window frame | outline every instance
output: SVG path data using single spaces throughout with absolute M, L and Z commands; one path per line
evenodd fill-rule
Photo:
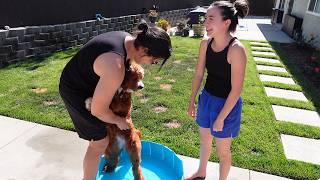
M 309 10 L 310 6 L 309 8 L 311 1 L 312 0 L 309 0 L 307 8 L 307 13 L 310 14 L 317 16 L 319 16 L 320 18 L 320 12 L 316 12 L 315 9 L 317 5 L 318 2 L 320 7 L 320 0 L 315 0 L 314 6 L 312 11 Z

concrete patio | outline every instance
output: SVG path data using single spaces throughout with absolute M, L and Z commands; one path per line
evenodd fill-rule
M 76 133 L 51 127 L 2 116 L 0 116 L 0 180 L 7 180 L 74 180 L 82 178 L 82 159 L 84 155 L 87 143 L 86 141 L 79 139 Z M 232 167 L 229 176 L 229 180 L 285 180 L 286 178 L 275 176 L 237 167 Z M 184 164 L 184 171 L 186 175 L 196 170 L 199 160 L 194 158 L 180 156 Z M 207 179 L 213 180 L 218 179 L 219 171 L 219 165 L 216 163 L 210 162 L 207 171 Z
M 249 16 L 243 19 L 239 19 L 239 24 L 235 36 L 239 38 L 239 39 L 248 40 L 257 40 L 270 41 L 284 43 L 289 43 L 293 42 L 293 39 L 291 38 L 281 30 L 282 26 L 282 24 L 272 24 L 271 21 L 270 17 L 263 17 Z

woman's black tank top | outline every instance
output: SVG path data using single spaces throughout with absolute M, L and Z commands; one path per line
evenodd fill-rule
M 98 35 L 86 43 L 67 64 L 64 69 L 61 76 L 60 81 L 60 90 L 71 93 L 79 94 L 79 96 L 85 96 L 89 97 L 93 95 L 94 91 L 99 80 L 99 76 L 94 72 L 93 67 L 94 62 L 97 57 L 102 54 L 108 52 L 112 52 L 121 55 L 125 61 L 127 56 L 124 44 L 125 37 L 130 35 L 129 33 L 116 31 Z
M 214 52 L 211 45 L 213 41 L 213 38 L 208 44 L 208 45 L 206 53 L 206 61 L 207 77 L 204 89 L 206 90 L 211 94 L 215 96 L 223 98 L 227 98 L 231 90 L 231 64 L 228 63 L 227 58 L 228 51 L 229 47 L 236 38 L 237 37 L 233 37 L 230 41 L 229 43 L 222 51 L 218 52 Z

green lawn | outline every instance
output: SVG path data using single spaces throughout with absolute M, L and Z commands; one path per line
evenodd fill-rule
M 166 145 L 179 154 L 195 157 L 199 157 L 199 149 L 198 128 L 193 120 L 187 116 L 186 112 L 190 93 L 194 67 L 196 63 L 200 39 L 173 37 L 174 55 L 159 73 L 157 67 L 145 66 L 145 89 L 135 94 L 134 101 L 133 120 L 137 128 L 143 132 L 143 139 L 150 140 Z M 285 86 L 274 83 L 262 83 L 257 76 L 260 72 L 256 70 L 255 62 L 253 61 L 248 41 L 242 41 L 248 50 L 248 61 L 243 98 L 244 102 L 242 126 L 240 136 L 235 139 L 232 147 L 233 155 L 233 165 L 239 167 L 296 179 L 320 179 L 320 166 L 286 159 L 280 139 L 280 133 L 320 139 L 320 129 L 308 126 L 276 121 L 272 111 L 271 105 L 276 104 L 309 109 L 316 109 L 313 104 L 267 97 L 264 92 L 263 85 L 288 89 L 305 90 L 304 86 Z M 69 59 L 78 49 L 76 48 L 56 53 L 49 57 L 40 59 L 34 59 L 13 65 L 0 70 L 0 114 L 65 129 L 73 130 L 72 124 L 58 94 L 58 83 L 61 70 Z M 181 126 L 177 128 L 169 128 L 165 125 L 171 122 L 178 122 Z M 166 112 L 155 113 L 155 107 L 163 107 L 168 108 Z M 163 85 L 172 85 L 171 91 L 166 91 L 159 87 Z M 209 160 L 218 161 L 214 150 Z M 307 97 L 316 97 L 312 92 L 307 92 Z M 291 74 L 282 74 L 282 76 L 291 76 Z M 141 99 L 148 100 L 142 103 Z M 275 49 L 278 54 L 279 49 Z M 280 54 L 280 59 L 284 58 Z

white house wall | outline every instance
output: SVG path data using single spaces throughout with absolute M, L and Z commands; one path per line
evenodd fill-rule
M 315 14 L 308 13 L 307 10 L 309 3 L 310 0 L 294 0 L 294 3 L 292 9 L 292 14 L 298 17 L 303 18 L 303 23 L 302 28 L 303 32 L 303 36 L 308 40 L 310 39 L 311 34 L 314 34 L 316 37 L 317 35 L 317 43 L 315 44 L 314 45 L 320 48 L 320 14 L 315 15 Z M 288 11 L 289 1 L 291 0 L 286 0 L 284 7 L 284 14 L 282 22 L 284 21 L 285 13 L 286 15 Z M 281 0 L 276 0 L 275 4 L 275 8 L 278 8 L 280 1 Z
M 307 10 L 307 6 L 309 2 L 309 0 L 295 0 L 293 6 L 292 10 L 292 14 L 298 17 L 303 18 L 304 18 L 305 15 Z
M 276 0 L 275 5 L 274 9 L 275 8 L 278 8 L 279 6 L 280 0 Z
M 284 9 L 284 13 L 283 17 L 282 22 L 284 22 L 285 14 L 289 13 L 288 12 L 289 2 L 291 0 L 285 0 Z
M 320 48 L 320 15 L 316 15 L 308 13 L 305 13 L 305 15 L 303 21 L 302 30 L 303 28 L 303 34 L 305 38 L 310 39 L 310 35 L 313 34 L 317 36 L 317 44 L 315 44 L 316 46 Z

